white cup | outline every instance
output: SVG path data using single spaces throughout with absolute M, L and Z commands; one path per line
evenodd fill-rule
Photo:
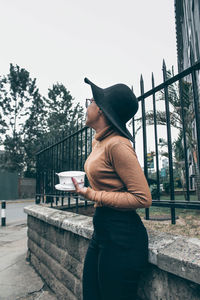
M 66 190 L 75 190 L 75 189 L 74 185 L 72 181 L 72 177 L 76 179 L 81 189 L 82 188 L 84 187 L 85 172 L 79 171 L 63 171 L 65 172 L 56 173 L 59 177 L 59 183 L 60 181 L 59 187 L 64 188 Z

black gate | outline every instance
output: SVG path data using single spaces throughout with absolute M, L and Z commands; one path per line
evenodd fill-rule
M 179 207 L 181 208 L 200 209 L 200 120 L 199 113 L 200 99 L 199 95 L 200 77 L 200 61 L 189 68 L 174 76 L 172 71 L 167 70 L 163 61 L 163 82 L 155 88 L 154 77 L 152 73 L 152 89 L 146 92 L 144 90 L 144 83 L 141 75 L 140 84 L 141 94 L 138 98 L 139 102 L 139 110 L 129 126 L 132 126 L 133 134 L 135 138 L 133 145 L 136 149 L 136 153 L 142 153 L 140 160 L 152 192 L 153 206 L 161 206 L 170 207 L 172 224 L 175 224 L 175 208 Z M 71 193 L 57 191 L 54 185 L 58 183 L 57 172 L 72 170 L 83 170 L 85 160 L 90 152 L 92 145 L 93 131 L 87 127 L 83 127 L 70 134 L 58 142 L 45 148 L 37 154 L 36 202 L 36 203 L 47 202 L 64 205 L 65 199 L 70 206 Z M 146 209 L 146 219 L 149 219 L 149 209 Z M 77 210 L 78 208 L 78 197 L 73 196 L 76 200 Z

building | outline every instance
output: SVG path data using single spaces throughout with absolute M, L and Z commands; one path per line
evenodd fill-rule
M 180 72 L 189 67 L 193 64 L 200 59 L 200 0 L 175 0 L 175 7 L 176 29 L 177 44 L 178 66 L 178 71 Z
M 175 0 L 175 7 L 176 29 L 177 49 L 178 69 L 179 73 L 184 70 L 191 66 L 200 60 L 200 0 Z M 196 153 L 196 148 L 194 151 L 188 150 L 189 176 L 189 182 L 190 190 L 193 190 L 195 187 L 195 168 L 198 161 L 195 161 Z M 199 70 L 196 74 L 196 81 L 195 83 L 198 94 L 199 104 L 200 104 L 200 74 Z M 194 121 L 191 121 L 192 138 L 197 141 L 196 123 L 193 117 Z M 184 80 L 192 85 L 191 77 L 187 76 Z M 194 106 L 191 104 L 190 113 L 194 115 Z

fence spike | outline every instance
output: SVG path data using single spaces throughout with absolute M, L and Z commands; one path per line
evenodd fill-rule
M 145 93 L 144 92 L 144 82 L 142 74 L 141 73 L 140 82 L 140 86 L 141 94 Z
M 164 58 L 163 61 L 163 70 L 166 70 L 166 64 Z
M 154 81 L 154 75 L 152 71 L 152 85 L 153 87 L 155 82 Z
M 174 66 L 172 64 L 172 75 L 174 78 Z

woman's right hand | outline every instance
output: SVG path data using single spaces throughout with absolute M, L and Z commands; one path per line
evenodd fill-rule
M 77 181 L 73 176 L 72 178 L 71 178 L 73 183 L 75 187 L 75 191 L 74 192 L 78 194 L 83 196 L 84 198 L 87 191 L 87 187 L 80 188 L 80 187 Z

